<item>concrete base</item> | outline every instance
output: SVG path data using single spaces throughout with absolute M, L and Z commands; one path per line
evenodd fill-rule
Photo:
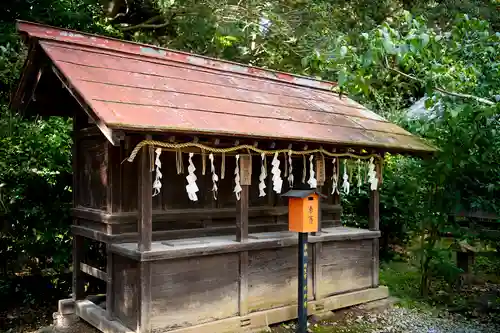
M 254 332 L 270 325 L 287 321 L 292 320 L 297 318 L 297 305 L 292 305 L 251 313 L 244 316 L 237 316 L 195 326 L 177 329 L 169 331 L 155 331 L 158 332 L 181 333 L 229 333 Z M 376 288 L 372 288 L 331 296 L 323 299 L 308 302 L 308 311 L 309 315 L 348 307 L 387 298 L 389 295 L 388 288 L 384 286 Z M 118 321 L 110 320 L 106 317 L 106 311 L 100 307 L 88 300 L 76 302 L 75 306 L 76 314 L 83 319 L 104 333 L 134 333 L 134 331 L 126 327 Z
M 75 314 L 75 302 L 71 299 L 63 299 L 58 301 L 58 312 L 53 313 L 53 320 L 54 318 L 53 326 L 54 330 L 58 331 L 62 331 L 66 330 L 72 326 L 79 321 L 79 317 Z

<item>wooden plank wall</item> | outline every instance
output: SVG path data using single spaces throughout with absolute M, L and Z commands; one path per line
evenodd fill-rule
M 241 262 L 241 253 L 234 253 L 150 262 L 151 268 L 151 328 L 165 330 L 191 326 L 239 315 L 269 309 L 296 304 L 297 282 L 297 248 L 294 246 L 276 249 L 248 251 L 248 262 Z M 328 296 L 372 287 L 372 240 L 355 240 L 309 244 L 309 300 L 320 299 Z M 113 276 L 114 312 L 117 318 L 130 328 L 135 328 L 138 310 L 137 281 L 140 263 L 113 254 Z M 240 274 L 245 274 L 246 288 L 242 289 L 239 282 L 241 278 Z M 322 251 L 315 253 L 314 248 L 321 244 Z M 247 305 L 247 309 L 243 309 L 239 306 L 242 301 Z M 319 266 L 319 274 L 314 272 L 315 266 Z M 247 269 L 241 270 L 242 263 Z
M 297 290 L 298 286 L 297 279 L 297 247 L 288 247 L 284 248 L 249 252 L 248 283 L 248 303 L 249 311 L 251 312 L 278 307 L 296 303 L 297 299 Z M 309 277 L 308 282 L 308 289 L 313 291 L 313 279 Z M 312 265 L 308 265 L 309 271 L 308 275 L 312 277 Z M 309 299 L 313 299 L 312 291 L 309 295 Z M 312 258 L 311 251 L 309 251 L 310 258 Z
M 238 295 L 239 255 L 234 253 L 221 255 L 165 261 L 152 262 L 152 309 L 151 324 L 153 330 L 158 328 L 171 329 L 195 325 L 219 319 L 231 317 L 238 314 Z
M 373 253 L 372 240 L 362 240 L 360 241 L 347 241 L 323 243 L 321 252 L 318 257 L 321 277 L 320 282 L 320 297 L 325 297 L 334 294 L 371 287 L 372 281 L 372 255 Z
M 139 263 L 127 258 L 113 254 L 113 291 L 113 314 L 127 327 L 135 329 L 137 323 L 138 305 L 138 283 L 138 271 Z

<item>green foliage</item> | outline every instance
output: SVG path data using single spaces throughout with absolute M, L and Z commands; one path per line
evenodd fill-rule
M 69 265 L 69 206 L 71 195 L 69 122 L 60 119 L 26 120 L 8 111 L 8 100 L 17 83 L 25 54 L 14 28 L 14 20 L 18 18 L 108 35 L 209 55 L 279 70 L 315 76 L 337 81 L 339 92 L 346 93 L 389 119 L 426 138 L 440 149 L 434 158 L 423 160 L 387 155 L 381 192 L 381 212 L 382 246 L 386 254 L 393 245 L 402 245 L 416 238 L 421 242 L 416 249 L 425 286 L 432 275 L 447 276 L 450 281 L 456 272 L 450 264 L 448 252 L 440 247 L 441 231 L 456 227 L 447 218 L 448 213 L 461 209 L 500 212 L 500 145 L 498 107 L 500 92 L 500 35 L 494 31 L 500 26 L 495 4 L 490 1 L 409 1 L 282 0 L 278 1 L 110 0 L 37 0 L 33 1 L 8 1 L 0 4 L 0 136 L 0 271 L 5 277 L 24 271 L 65 271 Z M 367 213 L 367 191 L 363 188 L 360 194 L 354 191 L 343 199 L 346 214 L 354 225 L 365 226 Z M 410 120 L 406 108 L 427 95 L 428 117 Z M 104 3 L 105 14 L 99 4 Z

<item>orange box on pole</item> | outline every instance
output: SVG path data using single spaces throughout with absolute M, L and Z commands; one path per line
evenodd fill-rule
M 313 190 L 291 190 L 281 196 L 289 198 L 289 229 L 290 231 L 306 233 L 311 232 L 318 232 L 319 198 L 323 195 Z

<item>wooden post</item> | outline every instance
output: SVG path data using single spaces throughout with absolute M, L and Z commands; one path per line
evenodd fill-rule
M 244 317 L 248 312 L 248 263 L 249 259 L 248 255 L 248 251 L 241 251 L 239 257 L 239 315 Z M 239 242 L 248 242 L 248 209 L 249 189 L 249 185 L 242 185 L 242 190 L 240 199 L 237 204 L 237 231 L 236 240 Z
M 151 251 L 152 233 L 152 183 L 151 160 L 151 147 L 144 147 L 140 153 L 139 172 L 139 187 L 138 204 L 139 218 L 138 229 L 139 233 L 138 248 L 140 252 Z M 137 333 L 151 333 L 151 310 L 152 306 L 151 301 L 151 262 L 139 261 L 138 287 L 138 301 L 139 307 L 137 325 Z M 152 140 L 149 134 L 145 139 Z
M 113 277 L 113 255 L 110 250 L 111 244 L 106 244 L 107 265 L 106 266 L 107 281 L 106 290 L 106 310 L 107 316 L 109 320 L 114 320 L 114 301 L 113 296 L 114 298 Z
M 308 293 L 307 289 L 308 259 L 308 233 L 299 232 L 298 249 L 298 322 L 297 333 L 307 333 L 307 313 Z
M 84 242 L 84 237 L 73 234 L 73 246 L 72 257 L 73 261 L 72 284 L 72 297 L 74 301 L 80 300 L 85 297 L 83 274 L 80 268 L 80 264 L 83 260 Z M 72 192 L 73 196 L 73 208 L 76 207 L 80 200 L 79 191 L 80 191 L 78 182 L 80 174 L 79 175 L 78 156 L 78 145 L 79 143 L 77 135 L 78 127 L 76 113 L 73 116 L 73 134 L 72 157 L 72 167 L 73 173 L 72 184 L 73 188 Z M 72 224 L 76 225 L 76 219 L 74 219 Z
M 378 188 L 376 190 L 370 191 L 369 210 L 369 229 L 373 231 L 380 231 L 380 219 L 379 215 L 380 203 L 380 198 Z M 373 239 L 372 246 L 372 287 L 379 287 L 379 251 L 380 253 L 379 244 L 379 239 Z M 376 172 L 379 179 L 379 187 L 380 185 L 380 164 L 376 160 Z
M 139 183 L 138 190 L 139 188 L 138 203 L 139 219 L 138 228 L 139 236 L 138 247 L 140 252 L 151 251 L 152 233 L 152 181 L 151 162 L 150 149 L 152 148 L 145 146 L 140 153 L 139 170 L 138 177 Z M 151 138 L 149 135 L 147 139 Z
M 333 214 L 333 219 L 335 222 L 335 226 L 341 226 L 341 212 L 336 210 Z M 339 193 L 335 192 L 332 196 L 332 203 L 335 205 L 339 205 L 339 207 L 341 203 L 340 196 L 340 191 L 337 192 Z M 336 161 L 335 167 L 337 171 L 337 172 L 340 176 L 340 162 L 338 157 Z M 338 182 L 337 187 L 337 188 L 342 185 Z
M 139 307 L 136 333 L 151 333 L 151 312 L 152 306 L 151 283 L 151 263 L 146 261 L 139 262 L 139 276 L 138 301 Z
M 241 242 L 248 242 L 248 209 L 249 189 L 249 185 L 242 185 L 241 197 L 237 204 L 237 228 L 236 241 Z M 249 262 L 248 251 L 240 251 L 239 266 L 239 312 L 240 316 L 246 315 L 248 312 L 248 260 Z
M 72 276 L 73 274 L 72 281 L 72 297 L 74 301 L 82 300 L 85 296 L 83 274 L 80 267 L 80 263 L 83 261 L 84 241 L 84 237 L 77 235 L 73 235 L 73 269 Z
M 322 210 L 322 199 L 321 197 L 317 200 L 319 200 L 318 206 L 319 204 L 318 215 L 318 231 L 311 234 L 314 236 L 321 235 L 322 227 L 322 215 L 323 217 Z M 322 193 L 322 186 L 318 186 L 317 188 L 317 192 Z
M 240 199 L 237 203 L 237 231 L 236 240 L 239 242 L 248 242 L 248 219 L 249 197 L 249 188 L 251 184 L 252 165 L 251 156 L 249 155 L 242 155 L 240 158 L 240 177 L 242 189 Z M 242 316 L 248 314 L 248 266 L 249 258 L 248 251 L 241 251 L 239 257 L 239 315 Z

